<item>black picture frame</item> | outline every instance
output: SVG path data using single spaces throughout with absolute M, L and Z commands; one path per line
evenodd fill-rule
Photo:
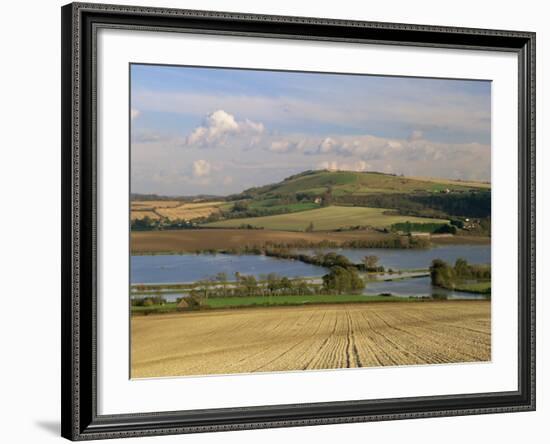
M 274 16 L 95 4 L 73 3 L 62 7 L 62 98 L 62 374 L 62 437 L 79 440 L 325 424 L 524 411 L 535 410 L 535 33 L 314 18 Z M 518 391 L 505 392 L 301 404 L 101 416 L 97 414 L 96 345 L 96 150 L 95 32 L 102 27 L 233 35 L 399 45 L 511 52 L 517 54 L 519 69 L 519 131 L 518 148 L 519 170 L 519 222 Z

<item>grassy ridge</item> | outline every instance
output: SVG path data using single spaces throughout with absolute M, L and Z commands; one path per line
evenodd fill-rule
M 414 301 L 414 299 L 408 299 L 403 297 L 389 296 L 368 296 L 358 294 L 354 295 L 314 295 L 292 296 L 277 296 L 233 297 L 209 298 L 206 302 L 206 307 L 214 309 L 261 306 L 290 306 L 310 304 L 328 304 L 351 303 L 388 302 L 401 302 Z M 170 302 L 163 305 L 139 306 L 132 306 L 132 314 L 138 314 L 169 313 L 177 310 L 177 302 Z
M 252 201 L 250 205 L 250 209 L 259 209 L 282 210 L 287 210 L 289 213 L 309 210 L 316 209 L 321 206 L 312 202 L 297 203 L 289 204 L 276 204 L 276 199 L 266 199 L 264 200 L 256 201 Z
M 315 295 L 293 296 L 276 296 L 270 297 L 266 296 L 244 297 L 212 298 L 208 300 L 208 306 L 212 308 L 222 308 L 252 306 L 274 306 L 289 305 L 318 304 L 352 303 L 357 302 L 371 302 L 394 301 L 407 301 L 408 299 L 398 297 L 386 296 L 368 296 L 360 295 Z
M 491 280 L 481 281 L 469 283 L 459 283 L 455 286 L 455 290 L 460 291 L 473 293 L 490 294 L 491 292 Z
M 394 224 L 407 222 L 416 223 L 425 223 L 446 224 L 449 220 L 389 214 L 385 214 L 390 210 L 380 208 L 332 206 L 318 209 L 287 214 L 251 218 L 233 219 L 206 224 L 205 227 L 220 228 L 238 227 L 244 225 L 251 225 L 255 227 L 274 230 L 297 231 L 304 231 L 310 223 L 314 223 L 314 231 L 334 230 L 359 225 L 380 228 L 386 228 Z
M 293 193 L 318 194 L 331 187 L 336 195 L 349 194 L 426 192 L 437 192 L 445 190 L 456 191 L 478 190 L 490 188 L 488 184 L 480 182 L 464 182 L 445 179 L 425 178 L 412 178 L 374 172 L 325 171 L 308 171 L 288 178 L 277 184 L 272 184 L 247 190 L 242 194 L 268 197 Z

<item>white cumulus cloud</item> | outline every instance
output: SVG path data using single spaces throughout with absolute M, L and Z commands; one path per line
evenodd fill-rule
M 133 120 L 138 117 L 139 117 L 140 113 L 140 111 L 136 109 L 132 108 L 131 111 L 131 120 Z
M 337 146 L 337 142 L 333 139 L 329 137 L 327 137 L 319 144 L 318 151 L 320 153 L 327 153 L 331 151 Z
M 223 110 L 218 110 L 209 114 L 204 120 L 203 124 L 193 130 L 186 140 L 187 145 L 206 147 L 207 146 L 216 146 L 223 145 L 229 136 L 245 135 L 257 135 L 263 133 L 264 129 L 263 124 L 251 121 L 247 119 L 238 122 L 233 115 Z
M 291 147 L 291 143 L 289 141 L 285 140 L 278 140 L 271 142 L 269 149 L 270 151 L 278 153 L 283 153 L 288 152 Z
M 353 162 L 342 162 L 334 160 L 330 161 L 323 161 L 318 164 L 318 168 L 323 169 L 334 171 L 358 171 L 356 172 L 367 171 L 371 166 L 367 162 L 360 160 Z
M 212 169 L 212 168 L 211 164 L 207 161 L 203 159 L 201 159 L 193 162 L 193 175 L 196 177 L 204 177 L 209 175 Z
M 413 141 L 422 140 L 424 137 L 423 131 L 419 130 L 413 130 L 408 139 L 408 141 L 412 142 Z

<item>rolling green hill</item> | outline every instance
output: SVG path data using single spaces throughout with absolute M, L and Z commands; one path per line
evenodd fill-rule
M 211 228 L 244 228 L 249 227 L 293 231 L 327 231 L 363 227 L 381 229 L 404 230 L 399 226 L 409 222 L 418 231 L 432 230 L 439 225 L 453 224 L 462 228 L 466 220 L 470 225 L 466 229 L 482 233 L 490 233 L 491 195 L 490 183 L 470 182 L 444 179 L 409 177 L 373 172 L 360 172 L 319 170 L 304 172 L 288 177 L 280 182 L 252 188 L 227 197 L 218 197 L 216 203 L 223 202 L 215 212 L 192 219 L 195 225 Z M 166 229 L 166 221 L 150 223 L 149 229 Z M 473 222 L 468 218 L 479 218 Z
M 244 190 L 241 194 L 230 197 L 236 200 L 240 198 L 265 199 L 298 193 L 313 196 L 321 195 L 329 189 L 334 196 L 351 195 L 362 195 L 392 193 L 435 193 L 449 190 L 449 192 L 480 191 L 490 189 L 490 185 L 482 182 L 465 182 L 445 179 L 421 178 L 411 178 L 389 174 L 373 172 L 360 172 L 319 170 L 321 171 L 308 171 L 286 178 L 282 182 Z

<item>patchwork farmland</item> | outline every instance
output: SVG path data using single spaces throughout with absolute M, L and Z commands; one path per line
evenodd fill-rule
M 174 220 L 191 220 L 205 218 L 219 211 L 224 202 L 202 202 L 192 203 L 178 201 L 161 200 L 157 201 L 131 201 L 131 220 L 141 219 L 148 217 L 155 220 L 163 218 Z
M 131 246 L 132 261 L 131 330 L 131 378 L 138 378 L 453 363 L 487 361 L 491 359 L 490 270 L 468 264 L 488 264 L 486 251 L 490 249 L 490 186 L 486 183 L 401 177 L 387 174 L 335 171 L 307 171 L 287 178 L 278 183 L 247 189 L 237 194 L 216 197 L 211 195 L 171 197 L 135 195 L 131 203 L 132 221 Z M 437 259 L 439 284 L 433 286 L 429 266 Z M 472 275 L 486 269 L 484 276 Z

